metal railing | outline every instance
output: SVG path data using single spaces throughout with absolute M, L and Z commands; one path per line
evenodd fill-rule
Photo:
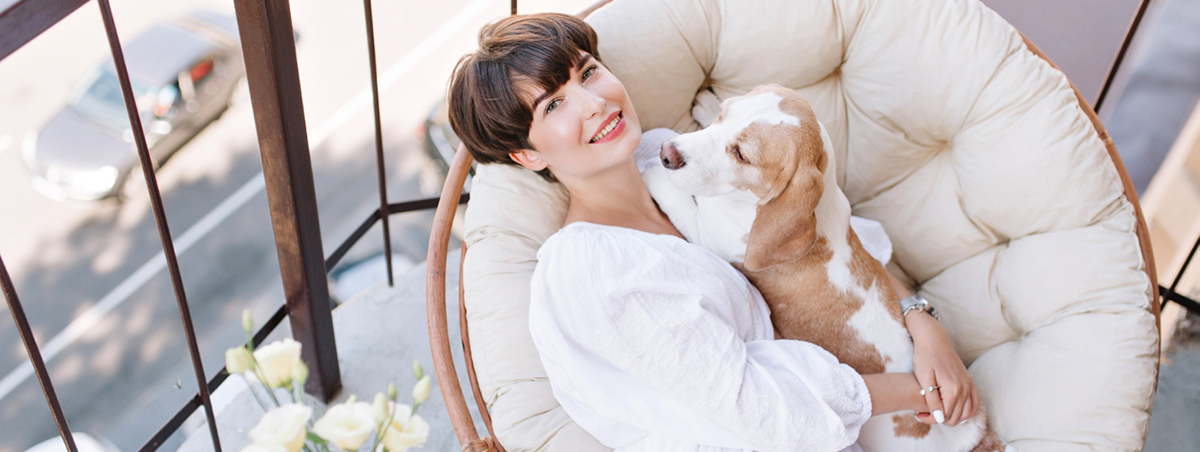
M 387 195 L 371 0 L 363 0 L 374 110 L 375 151 L 380 205 L 331 255 L 323 256 L 303 106 L 301 99 L 289 0 L 234 0 L 235 9 L 253 108 L 286 301 L 253 336 L 252 343 L 258 346 L 287 316 L 295 339 L 303 344 L 303 359 L 313 371 L 305 389 L 328 402 L 341 386 L 334 338 L 326 275 L 376 223 L 383 222 L 383 238 L 389 286 L 393 285 L 389 215 L 437 207 L 437 198 L 389 204 Z M 108 0 L 96 0 L 101 12 L 134 136 L 185 332 L 198 390 L 140 449 L 147 452 L 158 449 L 200 406 L 204 408 L 214 449 L 221 450 L 210 394 L 230 376 L 223 368 L 206 380 L 159 188 L 132 92 L 119 39 Z M 83 5 L 88 0 L 18 0 L 0 14 L 0 61 Z M 73 452 L 78 449 L 7 268 L 0 258 L 0 285 L 66 448 Z M 1098 110 L 1149 3 L 1142 0 L 1095 105 Z M 1175 302 L 1200 313 L 1200 303 L 1176 292 L 1180 280 L 1200 245 L 1199 238 L 1170 288 L 1161 287 L 1162 303 Z M 517 13 L 517 0 L 511 0 L 511 14 Z M 458 201 L 465 204 L 470 194 L 463 194 Z
M 304 389 L 328 402 L 341 387 L 331 315 L 327 275 L 353 246 L 379 221 L 382 226 L 389 286 L 393 286 L 389 215 L 436 208 L 438 198 L 388 204 L 371 0 L 363 0 L 374 106 L 375 148 L 380 205 L 328 258 L 323 256 L 312 171 L 298 74 L 289 0 L 233 0 L 249 86 L 286 301 L 253 336 L 252 343 L 258 346 L 287 316 L 295 339 L 303 345 L 302 358 L 312 371 Z M 214 450 L 222 450 L 210 396 L 229 376 L 224 368 L 206 380 L 188 304 L 154 168 L 137 108 L 109 0 L 97 0 L 135 141 L 184 328 L 198 390 L 140 449 L 144 451 L 155 451 L 199 408 L 203 406 Z M 18 0 L 0 13 L 0 61 L 84 5 L 88 0 Z M 8 269 L 0 258 L 0 285 L 67 451 L 78 450 Z M 470 195 L 463 194 L 458 203 L 465 203 Z M 516 11 L 516 0 L 512 0 L 512 13 Z

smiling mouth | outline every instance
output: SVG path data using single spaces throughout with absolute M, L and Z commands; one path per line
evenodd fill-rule
M 620 122 L 623 117 L 623 113 L 618 112 L 614 118 L 597 134 L 589 141 L 590 144 L 598 141 L 602 139 L 614 130 Z

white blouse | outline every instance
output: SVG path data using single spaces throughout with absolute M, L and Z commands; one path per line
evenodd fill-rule
M 761 296 L 742 274 L 711 252 L 676 237 L 576 221 L 550 237 L 540 249 L 532 283 L 530 329 L 554 393 L 570 417 L 602 443 L 619 451 L 822 451 L 859 450 L 854 442 L 871 412 L 870 398 L 862 377 L 815 344 L 791 340 L 775 340 L 767 306 Z

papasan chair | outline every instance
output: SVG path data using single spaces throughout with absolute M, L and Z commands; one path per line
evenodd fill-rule
M 586 20 L 598 31 L 602 60 L 624 83 L 646 130 L 663 126 L 683 133 L 700 128 L 691 114 L 697 94 L 710 88 L 721 99 L 742 94 L 761 84 L 776 83 L 795 89 L 808 99 L 831 136 L 837 155 L 838 178 L 857 215 L 882 222 L 893 241 L 894 259 L 888 270 L 935 304 L 959 354 L 972 372 L 994 429 L 1018 451 L 1141 450 L 1147 432 L 1158 370 L 1157 289 L 1146 230 L 1131 184 L 1102 124 L 1065 76 L 1011 25 L 977 0 L 804 0 L 786 1 L 616 0 L 590 13 Z M 571 421 L 555 400 L 527 329 L 529 283 L 539 245 L 562 225 L 566 204 L 565 191 L 520 168 L 503 165 L 478 165 L 466 214 L 462 287 L 472 380 L 492 436 L 478 439 L 454 376 L 445 332 L 444 257 L 454 205 L 471 161 L 460 151 L 447 183 L 431 249 L 429 295 L 431 333 L 443 392 L 465 450 L 609 451 Z

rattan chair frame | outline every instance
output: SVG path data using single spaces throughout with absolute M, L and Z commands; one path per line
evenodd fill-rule
M 460 146 L 450 167 L 435 216 L 427 260 L 427 316 L 434 366 L 442 396 L 463 451 L 479 452 L 490 451 L 506 452 L 503 446 L 496 440 L 487 406 L 482 396 L 474 369 L 470 345 L 462 284 L 462 264 L 466 258 L 467 246 L 463 244 L 459 275 L 458 298 L 461 337 L 468 376 L 479 411 L 489 433 L 488 437 L 480 438 L 470 414 L 453 362 L 447 324 L 445 272 L 449 241 L 459 198 L 474 160 L 464 147 Z M 1080 107 L 1088 117 L 1105 146 L 1123 185 L 1125 198 L 1133 205 L 1137 220 L 1136 231 L 1152 293 L 1151 311 L 1156 319 L 1156 327 L 1161 329 L 1159 294 L 1155 265 L 1148 232 L 1135 189 L 1111 138 L 1093 109 L 1076 87 L 1072 85 Z M 1027 38 L 1022 36 L 1029 50 L 1053 66 L 1053 62 Z M 583 17 L 609 0 L 599 2 L 579 15 Z

